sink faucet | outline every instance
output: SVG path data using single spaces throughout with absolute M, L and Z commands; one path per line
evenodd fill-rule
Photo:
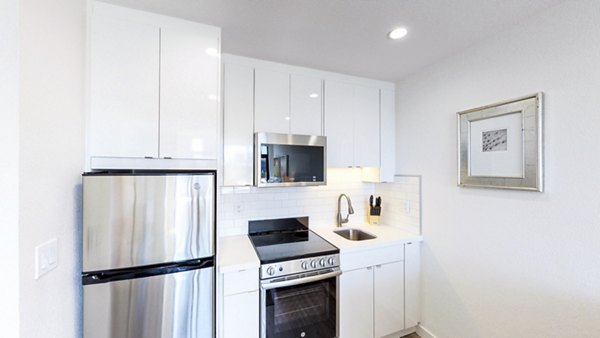
M 345 194 L 341 194 L 338 198 L 338 202 L 337 223 L 337 227 L 341 227 L 343 224 L 348 223 L 348 219 L 349 215 L 354 214 L 354 210 L 349 196 Z M 342 197 L 345 197 L 347 201 L 348 205 L 348 213 L 345 218 L 342 218 L 341 211 L 341 201 Z

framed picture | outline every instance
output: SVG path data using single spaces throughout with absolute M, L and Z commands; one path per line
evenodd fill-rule
M 462 187 L 497 188 L 525 190 L 542 192 L 543 187 L 542 103 L 543 93 L 537 94 L 482 107 L 468 110 L 457 113 L 458 129 L 458 185 Z

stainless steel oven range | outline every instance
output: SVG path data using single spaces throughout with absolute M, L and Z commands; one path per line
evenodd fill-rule
M 339 277 L 341 273 L 339 266 L 339 249 L 308 229 L 308 217 L 254 221 L 249 221 L 249 235 L 261 262 L 260 273 L 260 329 L 262 338 L 281 338 L 285 337 L 312 338 L 333 338 L 339 335 Z

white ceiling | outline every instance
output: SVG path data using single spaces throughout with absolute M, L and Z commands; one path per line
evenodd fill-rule
M 396 80 L 450 55 L 490 35 L 498 33 L 523 20 L 564 0 L 104 0 L 111 3 L 183 18 L 222 27 L 222 52 L 290 64 L 386 80 Z M 404 26 L 410 31 L 404 40 L 392 41 L 385 36 L 395 26 Z

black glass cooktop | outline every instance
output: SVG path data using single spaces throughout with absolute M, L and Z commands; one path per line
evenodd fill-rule
M 260 259 L 262 264 L 265 264 L 288 260 L 326 255 L 339 253 L 339 249 L 308 229 L 308 217 L 301 217 L 297 218 L 277 219 L 271 220 L 249 221 L 249 236 Z

